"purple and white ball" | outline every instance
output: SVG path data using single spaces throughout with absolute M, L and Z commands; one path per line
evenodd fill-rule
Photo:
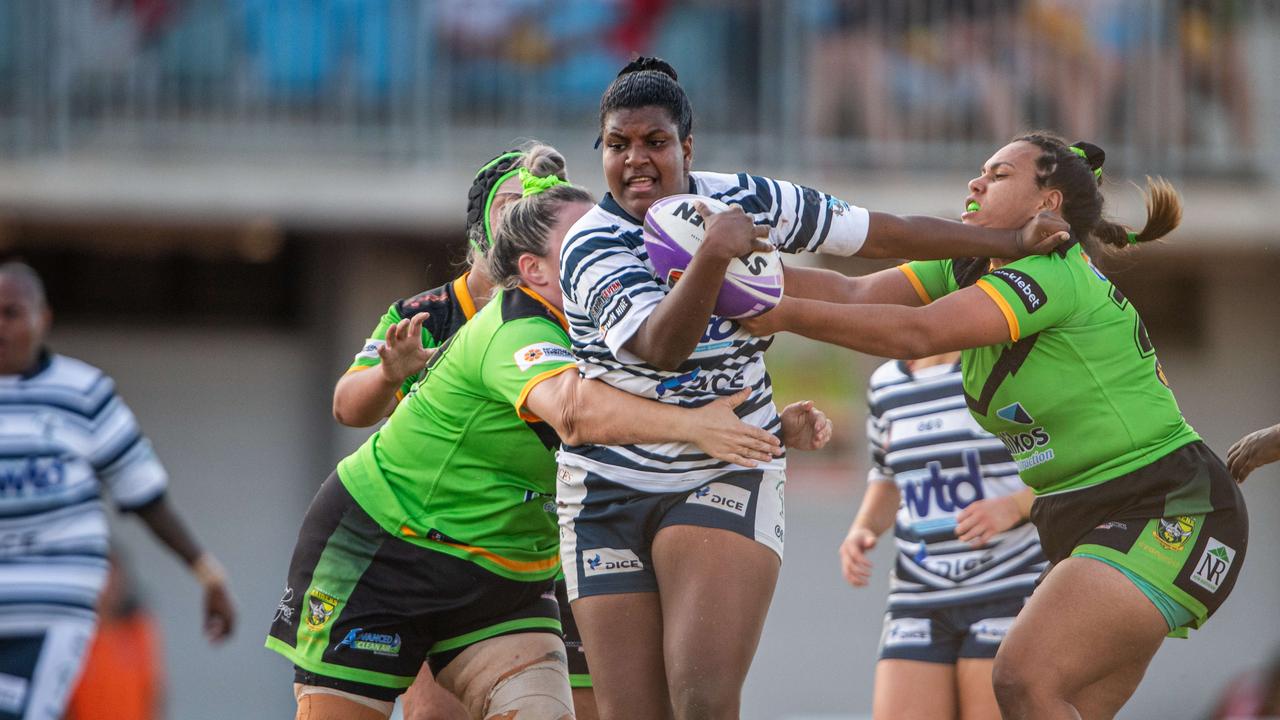
M 660 199 L 651 205 L 645 216 L 643 238 L 649 258 L 659 279 L 671 287 L 679 279 L 704 239 L 704 221 L 695 208 L 694 202 L 703 202 L 713 213 L 726 210 L 730 206 L 712 198 L 689 194 L 679 194 Z M 714 312 L 718 316 L 736 319 L 756 316 L 770 310 L 780 302 L 783 292 L 783 268 L 777 250 L 754 252 L 732 260 L 726 272 L 724 282 L 719 292 Z

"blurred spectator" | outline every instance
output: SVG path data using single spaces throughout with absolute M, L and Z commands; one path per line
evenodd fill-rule
M 821 137 L 862 133 L 884 160 L 893 160 L 883 154 L 895 141 L 932 139 L 940 136 L 988 140 L 1008 137 L 1023 123 L 1015 99 L 1007 49 L 1019 0 L 816 0 L 805 5 L 811 25 L 819 31 L 809 50 L 807 127 L 811 133 Z
M 1187 106 L 1192 111 L 1192 131 L 1213 118 L 1198 117 L 1206 107 L 1223 111 L 1232 141 L 1252 148 L 1256 140 L 1253 123 L 1253 102 L 1248 83 L 1248 69 L 1243 53 L 1243 43 L 1239 36 L 1245 19 L 1245 8 L 1239 0 L 1179 0 L 1180 11 L 1177 17 L 1183 59 L 1181 63 L 1185 91 L 1189 96 Z M 1205 139 L 1188 136 L 1183 140 Z
M 110 571 L 98 605 L 99 623 L 88 651 L 83 672 L 74 690 L 65 720 L 155 720 L 161 716 L 164 678 L 160 631 L 157 624 L 140 600 L 135 583 L 118 550 L 110 556 Z
M 1216 703 L 1211 720 L 1273 720 L 1280 717 L 1280 652 L 1267 666 L 1245 673 L 1231 682 Z

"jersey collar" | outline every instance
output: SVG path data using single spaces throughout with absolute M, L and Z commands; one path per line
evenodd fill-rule
M 558 309 L 552 304 L 536 292 L 526 286 L 520 285 L 518 289 L 541 304 L 563 328 L 567 333 L 569 326 L 563 312 Z
M 469 321 L 476 314 L 476 309 L 474 301 L 467 287 L 467 280 L 471 271 L 467 271 L 453 281 L 452 286 L 453 293 L 464 315 L 465 319 Z

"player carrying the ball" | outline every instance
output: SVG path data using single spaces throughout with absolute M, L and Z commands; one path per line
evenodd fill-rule
M 712 314 L 729 262 L 754 250 L 812 251 L 880 257 L 1021 256 L 1038 246 L 1046 250 L 1065 237 L 1065 222 L 1041 217 L 1019 231 L 986 229 L 925 217 L 902 217 L 870 212 L 813 189 L 754 175 L 693 172 L 692 108 L 670 65 L 654 58 L 639 58 L 624 68 L 602 97 L 600 118 L 604 173 L 611 193 L 572 227 L 562 249 L 560 271 L 574 351 L 583 374 L 635 394 L 683 406 L 698 406 L 748 388 L 752 396 L 736 410 L 745 422 L 784 436 L 792 449 L 820 448 L 831 431 L 825 418 L 801 415 L 801 427 L 789 429 L 775 408 L 762 356 L 771 340 L 751 336 L 736 321 Z M 574 610 L 592 668 L 600 714 L 604 718 L 738 717 L 741 688 L 756 648 L 779 571 L 785 531 L 783 514 L 784 458 L 750 469 L 715 460 L 688 443 L 565 446 L 560 453 L 559 499 L 563 565 Z M 705 239 L 674 288 L 659 281 L 645 251 L 641 220 L 654 201 L 686 192 L 729 203 L 730 210 L 706 216 Z

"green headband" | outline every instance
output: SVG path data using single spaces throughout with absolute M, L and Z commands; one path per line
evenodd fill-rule
M 1068 149 L 1085 161 L 1088 165 L 1088 159 L 1086 151 L 1082 148 L 1073 145 L 1068 147 Z M 1100 167 L 1093 170 L 1095 177 L 1100 180 L 1102 175 L 1102 168 Z
M 558 185 L 569 184 L 569 183 L 555 175 L 544 176 L 544 177 L 537 176 L 522 166 L 517 170 L 523 186 L 522 198 L 538 194 Z
M 486 242 L 492 243 L 493 234 L 491 226 L 491 215 L 490 211 L 492 203 L 499 189 L 505 182 L 519 174 L 525 168 L 512 168 L 498 177 L 494 182 L 487 195 L 483 208 L 483 219 Z M 520 152 L 512 152 L 500 156 L 480 170 L 482 172 L 497 163 L 515 157 L 520 157 L 524 154 Z

